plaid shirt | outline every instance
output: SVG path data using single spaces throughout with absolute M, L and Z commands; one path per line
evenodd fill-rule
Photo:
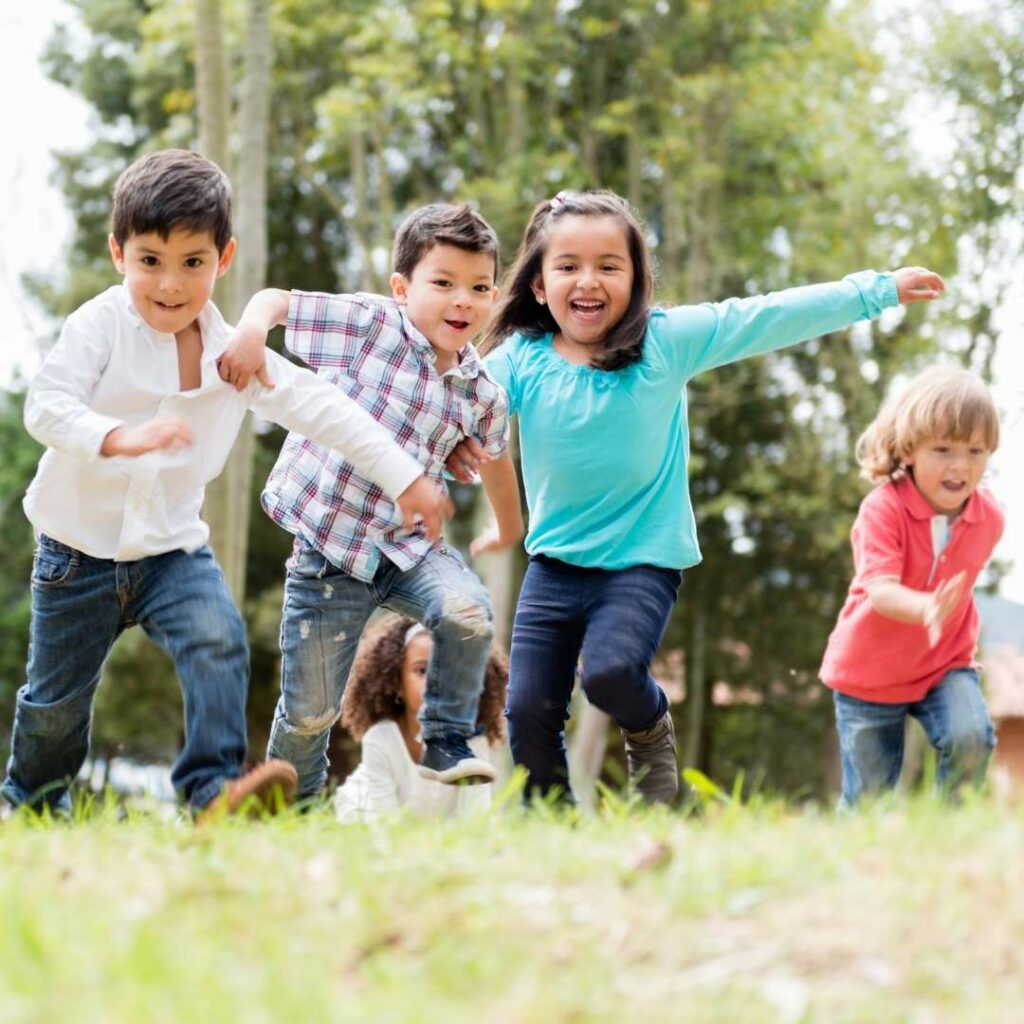
M 285 342 L 287 348 L 353 399 L 387 429 L 403 449 L 415 457 L 431 480 L 444 489 L 444 462 L 464 436 L 475 436 L 491 455 L 501 454 L 508 442 L 508 407 L 504 392 L 484 370 L 472 345 L 461 350 L 459 363 L 439 377 L 435 369 L 435 353 L 422 333 L 410 323 L 403 308 L 388 298 L 363 294 L 339 295 L 293 291 L 290 303 Z M 406 534 L 394 502 L 337 453 L 290 432 L 261 496 L 264 509 L 275 522 L 314 548 L 345 573 L 369 583 L 383 554 L 405 572 L 417 565 L 432 547 L 420 530 Z

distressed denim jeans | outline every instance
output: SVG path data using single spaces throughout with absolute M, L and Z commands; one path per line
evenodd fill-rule
M 578 664 L 581 684 L 589 702 L 610 715 L 621 728 L 634 732 L 651 728 L 668 711 L 668 699 L 649 671 L 662 638 L 683 577 L 678 570 L 642 565 L 614 571 L 576 567 L 544 556 L 533 556 L 524 578 L 515 615 L 510 657 L 510 683 L 506 709 L 513 760 L 528 770 L 527 797 L 557 789 L 571 801 L 565 741 L 565 727 Z
M 468 737 L 474 733 L 486 664 L 493 635 L 493 618 L 487 590 L 454 549 L 434 548 L 420 564 L 404 572 L 383 556 L 372 581 L 367 584 L 341 571 L 317 551 L 298 540 L 287 568 L 281 630 L 281 690 L 268 747 L 268 756 L 290 761 L 299 773 L 299 798 L 315 795 L 325 784 L 329 765 L 327 751 L 330 729 L 340 716 L 344 691 L 364 627 L 377 606 L 415 618 L 430 631 L 434 641 L 420 716 L 423 737 L 427 739 L 453 732 Z
M 209 547 L 190 553 L 179 550 L 126 563 L 94 558 L 43 535 L 39 539 L 32 574 L 32 611 L 26 683 L 18 692 L 7 775 L 0 792 L 10 803 L 65 809 L 69 806 L 68 787 L 87 757 L 94 696 L 103 664 L 117 636 L 136 623 L 172 658 L 184 692 L 185 743 L 172 770 L 172 782 L 196 810 L 214 798 L 228 779 L 239 776 L 246 750 L 245 708 L 250 671 L 244 625 Z
M 874 795 L 896 786 L 903 763 L 905 724 L 908 715 L 918 720 L 939 756 L 936 783 L 940 789 L 951 793 L 965 783 L 982 784 L 991 754 L 995 746 L 995 734 L 981 690 L 977 672 L 969 668 L 951 669 L 921 701 L 895 704 L 872 702 L 835 692 L 834 699 L 842 769 L 841 809 L 852 808 L 862 795 Z

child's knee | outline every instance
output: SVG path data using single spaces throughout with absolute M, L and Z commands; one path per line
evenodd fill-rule
M 991 723 L 987 719 L 959 721 L 952 723 L 948 739 L 950 757 L 959 763 L 976 764 L 987 760 L 995 747 L 995 735 Z
M 426 624 L 435 637 L 446 634 L 453 634 L 464 640 L 472 640 L 489 645 L 494 636 L 493 614 L 486 595 L 470 595 L 455 593 L 446 596 L 435 619 Z
M 623 694 L 633 691 L 645 682 L 647 675 L 646 666 L 626 658 L 612 658 L 592 668 L 584 665 L 581 677 L 581 684 L 588 701 L 603 711 L 616 704 L 616 699 L 621 700 Z

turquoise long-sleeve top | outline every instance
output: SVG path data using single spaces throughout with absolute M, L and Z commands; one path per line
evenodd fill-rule
M 552 334 L 534 339 L 515 334 L 486 357 L 485 369 L 507 392 L 511 414 L 519 414 L 522 467 L 529 514 L 526 550 L 579 566 L 615 570 L 641 564 L 682 569 L 697 564 L 701 558 L 687 481 L 689 446 L 686 382 L 700 372 L 831 332 L 858 321 L 877 317 L 885 307 L 899 305 L 894 275 L 863 270 L 836 282 L 790 289 L 755 297 L 651 311 L 640 362 L 614 372 L 569 363 L 554 350 Z

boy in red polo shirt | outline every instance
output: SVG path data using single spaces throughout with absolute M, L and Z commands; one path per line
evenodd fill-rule
M 906 716 L 916 717 L 939 754 L 938 784 L 949 791 L 965 781 L 982 782 L 995 739 L 974 661 L 980 626 L 972 588 L 1003 532 L 1004 515 L 991 493 L 978 486 L 999 437 L 998 417 L 989 391 L 977 377 L 962 369 L 941 367 L 922 372 L 896 398 L 890 398 L 858 441 L 856 452 L 863 476 L 878 485 L 862 502 L 851 535 L 855 572 L 846 601 L 828 643 L 819 676 L 834 692 L 843 776 L 841 807 L 851 807 L 861 795 L 894 788 L 902 766 Z

